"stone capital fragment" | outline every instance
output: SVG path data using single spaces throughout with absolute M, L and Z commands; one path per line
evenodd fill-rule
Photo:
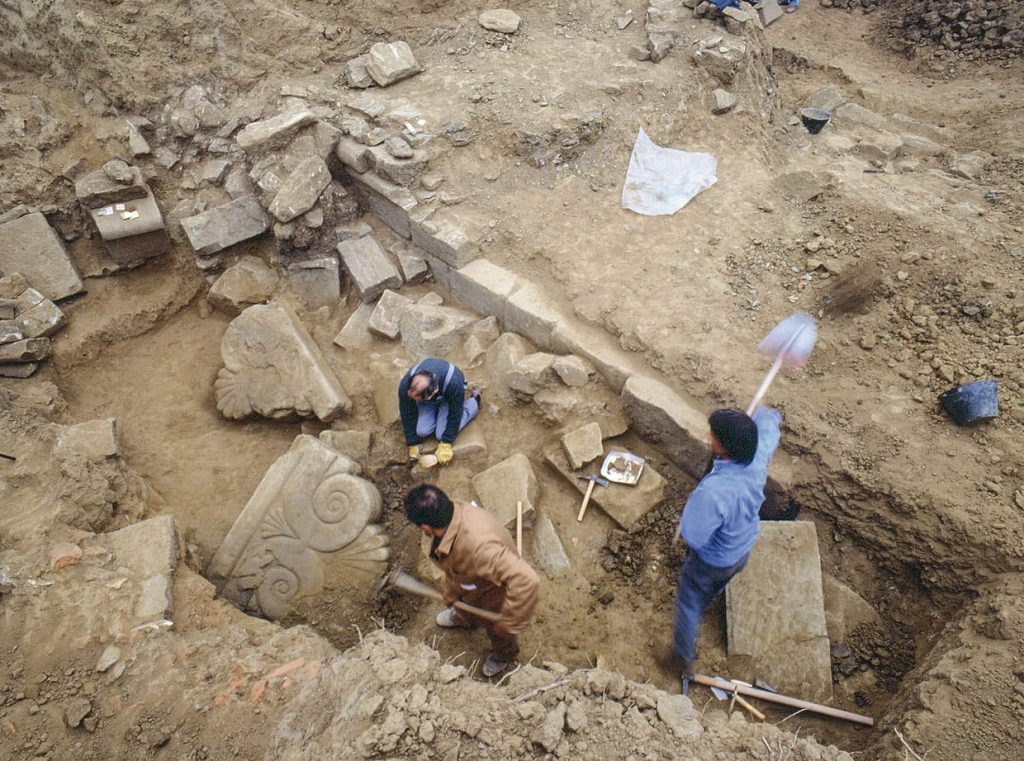
M 223 366 L 219 372 L 215 387 L 218 408 L 229 419 L 242 419 L 255 414 L 274 419 L 315 416 L 326 423 L 351 409 L 351 402 L 314 341 L 291 309 L 280 304 L 250 306 L 228 326 L 221 344 Z

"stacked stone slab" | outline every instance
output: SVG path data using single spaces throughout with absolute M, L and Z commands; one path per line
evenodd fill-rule
M 138 167 L 131 166 L 118 158 L 105 163 L 102 169 L 87 174 L 75 182 L 76 196 L 97 229 L 111 259 L 120 266 L 136 265 L 171 250 L 172 242 L 166 230 L 161 212 L 154 196 Z
M 47 357 L 50 351 L 50 336 L 59 330 L 66 322 L 65 315 L 53 302 L 35 289 L 28 286 L 27 279 L 16 273 L 0 278 L 0 377 L 26 378 L 35 373 L 41 361 Z

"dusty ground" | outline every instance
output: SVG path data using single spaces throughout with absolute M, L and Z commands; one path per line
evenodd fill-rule
M 185 83 L 206 82 L 227 100 L 246 94 L 257 104 L 284 81 L 336 82 L 338 64 L 378 39 L 406 38 L 426 72 L 370 97 L 409 101 L 435 131 L 448 121 L 463 120 L 475 139 L 434 161 L 466 214 L 491 228 L 485 256 L 537 282 L 670 377 L 704 407 L 744 403 L 764 371 L 752 349 L 775 321 L 794 309 L 821 310 L 821 338 L 803 377 L 778 381 L 771 394 L 787 414 L 782 446 L 796 459 L 793 502 L 818 524 L 824 569 L 862 594 L 883 617 L 881 629 L 857 632 L 849 644 L 868 678 L 837 679 L 837 705 L 872 714 L 882 725 L 874 734 L 799 715 L 782 725 L 870 757 L 903 753 L 890 728 L 901 728 L 928 758 L 1018 758 L 1021 745 L 987 715 L 1013 720 L 1020 710 L 1020 636 L 1011 592 L 1024 556 L 1023 365 L 1024 89 L 1020 64 L 955 66 L 946 58 L 901 58 L 883 41 L 881 21 L 810 4 L 768 29 L 758 76 L 741 79 L 735 112 L 714 118 L 706 107 L 708 83 L 679 49 L 659 64 L 631 60 L 628 48 L 644 42 L 644 4 L 597 1 L 519 6 L 525 26 L 511 41 L 478 28 L 472 3 L 257 6 L 214 3 L 207 7 L 69 4 L 24 21 L 3 8 L 0 212 L 19 202 L 43 207 L 58 228 L 74 229 L 76 205 L 60 170 L 78 157 L 96 166 L 116 149 L 119 112 L 159 117 L 163 102 Z M 208 310 L 187 244 L 168 257 L 128 273 L 88 279 L 89 293 L 66 305 L 70 326 L 57 338 L 55 359 L 41 373 L 67 399 L 61 422 L 117 416 L 126 461 L 148 484 L 150 513 L 173 513 L 199 567 L 212 555 L 267 468 L 309 424 L 227 423 L 216 410 L 212 390 L 226 316 Z M 544 507 L 568 540 L 574 572 L 546 586 L 543 609 L 524 641 L 524 657 L 579 667 L 600 664 L 669 690 L 676 680 L 655 662 L 667 640 L 678 551 L 669 546 L 671 527 L 693 482 L 649 445 L 627 435 L 624 440 L 671 480 L 670 496 L 633 536 L 619 537 L 599 512 L 578 528 L 572 518 L 578 495 L 546 471 L 534 441 L 554 438 L 555 427 L 523 405 L 496 399 L 482 418 L 494 463 L 513 451 L 527 451 L 542 482 Z M 857 131 L 836 122 L 816 139 L 788 121 L 806 97 L 827 84 L 887 118 L 896 113 L 941 127 L 942 156 L 911 156 L 876 175 L 841 140 Z M 643 218 L 619 209 L 621 181 L 640 126 L 658 143 L 716 154 L 719 183 L 673 217 Z M 388 597 L 358 625 L 384 624 L 468 666 L 481 654 L 482 635 L 438 634 L 431 608 Z M 959 382 L 988 377 L 1000 379 L 1001 418 L 977 429 L 956 429 L 939 409 L 934 396 Z M 398 437 L 381 434 L 373 474 L 387 502 L 385 521 L 400 559 L 415 566 L 419 539 L 402 520 L 397 501 L 414 477 L 386 462 Z M 352 427 L 374 425 L 362 358 L 335 354 L 330 359 L 357 402 Z M 829 188 L 815 201 L 797 205 L 778 194 L 775 177 L 798 170 L 832 173 Z M 826 310 L 829 290 L 861 265 L 874 274 L 854 310 Z M 728 671 L 720 608 L 713 608 L 704 628 L 701 657 L 710 670 Z M 952 153 L 990 152 L 995 159 L 973 182 L 945 172 Z M 327 316 L 304 315 L 324 350 L 353 306 L 352 300 Z M 556 129 L 582 120 L 602 126 L 562 157 Z M 951 693 L 950 683 L 976 695 L 984 672 L 1002 685 L 983 710 Z M 165 210 L 177 204 L 178 175 L 153 166 L 154 188 Z M 325 619 L 312 625 L 339 647 L 355 643 L 354 630 Z M 466 497 L 474 465 L 456 463 L 441 483 Z M 95 241 L 78 238 L 69 247 L 86 272 L 94 272 Z M 238 713 L 228 728 L 245 756 L 260 756 L 244 737 L 249 714 Z M 69 666 L 56 656 L 35 668 L 61 681 Z M 3 390 L 23 394 L 40 382 L 3 381 Z M 722 32 L 694 19 L 692 40 Z M 628 7 L 636 20 L 620 32 L 612 21 Z M 47 55 L 32 40 L 59 39 Z M 270 257 L 268 240 L 247 249 Z M 53 737 L 59 758 L 73 753 Z M 940 727 L 962 726 L 956 738 Z

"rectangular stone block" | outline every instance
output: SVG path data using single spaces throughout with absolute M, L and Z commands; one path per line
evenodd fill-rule
M 579 355 L 590 361 L 603 376 L 611 388 L 619 393 L 629 377 L 646 371 L 646 366 L 632 355 L 624 350 L 605 331 L 573 321 L 566 321 L 556 326 L 551 337 L 551 349 L 561 353 Z
M 391 290 L 385 290 L 381 295 L 372 313 L 368 326 L 370 333 L 392 340 L 396 340 L 400 334 L 400 322 L 405 310 L 414 303 L 409 299 Z
M 369 148 L 349 138 L 341 137 L 336 147 L 336 156 L 349 170 L 361 174 L 365 173 L 372 168 L 372 156 Z
M 626 382 L 621 393 L 621 404 L 632 420 L 634 430 L 646 439 L 659 444 L 678 466 L 695 478 L 702 477 L 710 455 L 710 450 L 706 441 L 708 427 L 706 415 L 665 384 L 651 376 L 631 376 Z
M 534 558 L 537 565 L 551 578 L 561 575 L 572 566 L 566 553 L 562 542 L 551 520 L 545 516 L 541 516 L 536 520 L 532 530 Z
M 776 0 L 766 0 L 755 6 L 762 26 L 766 27 L 783 16 L 783 10 Z
M 824 604 L 820 558 L 814 523 L 804 521 L 786 522 L 766 521 L 761 523 L 760 535 L 745 569 L 732 579 L 726 589 L 728 649 L 730 655 L 749 656 L 757 666 L 758 674 L 778 689 L 816 702 L 828 702 L 832 696 L 831 667 Z
M 413 285 L 423 282 L 430 277 L 430 269 L 421 250 L 416 247 L 406 243 L 398 243 L 390 249 L 398 262 L 401 273 L 406 284 Z
M 408 189 L 387 182 L 371 173 L 361 175 L 349 173 L 356 189 L 361 204 L 398 235 L 407 239 L 411 238 L 410 213 L 418 206 L 415 198 Z
M 0 345 L 0 362 L 8 363 L 17 362 L 36 362 L 44 359 L 49 355 L 50 347 L 50 338 L 28 338 L 22 340 Z
M 39 366 L 37 362 L 14 363 L 0 362 L 0 377 L 4 377 L 22 379 L 28 378 L 35 373 Z
M 537 480 L 527 457 L 521 453 L 517 453 L 478 474 L 473 479 L 473 487 L 481 505 L 490 512 L 504 525 L 514 530 L 517 514 L 517 502 L 522 502 L 524 528 L 534 524 L 535 504 L 540 493 Z
M 254 196 L 245 196 L 181 221 L 181 225 L 196 253 L 207 257 L 238 243 L 261 234 L 270 227 L 270 219 Z
M 386 181 L 405 187 L 410 187 L 416 181 L 426 168 L 426 154 L 422 151 L 414 151 L 414 155 L 410 158 L 400 159 L 391 155 L 383 144 L 368 149 L 370 162 L 375 173 Z
M 477 259 L 458 269 L 450 271 L 448 286 L 451 296 L 465 306 L 482 314 L 494 315 L 502 324 L 506 323 L 508 302 L 512 295 L 521 285 L 520 279 L 512 272 L 485 259 Z
M 540 347 L 550 346 L 552 335 L 557 325 L 565 322 L 565 317 L 541 289 L 533 283 L 526 283 L 516 290 L 507 301 L 504 322 L 505 329 L 524 335 Z
M 137 167 L 131 167 L 132 182 L 126 183 L 120 183 L 113 180 L 102 169 L 87 174 L 76 181 L 75 186 L 76 197 L 85 209 L 91 209 L 117 203 L 123 203 L 143 198 L 149 193 L 149 189 L 141 172 Z
M 439 211 L 420 221 L 414 215 L 410 220 L 411 237 L 414 244 L 455 268 L 460 268 L 468 264 L 479 256 L 479 246 L 474 236 L 467 228 L 467 223 Z
M 66 316 L 50 299 L 43 299 L 35 305 L 19 311 L 16 320 L 25 338 L 36 338 L 50 336 L 66 324 Z
M 385 289 L 396 289 L 402 286 L 401 275 L 389 257 L 372 236 L 342 241 L 337 247 L 343 265 L 349 274 L 362 302 L 373 302 Z
M 372 345 L 373 339 L 368 330 L 369 321 L 374 311 L 374 305 L 369 303 L 360 303 L 353 312 L 333 342 L 341 348 L 351 351 L 356 351 L 365 349 Z
M 622 528 L 629 531 L 639 519 L 664 498 L 667 482 L 648 462 L 645 467 L 638 483 L 634 486 L 610 483 L 608 487 L 595 486 L 591 498 L 591 503 L 597 505 Z M 582 498 L 589 484 L 579 476 L 590 475 L 589 471 L 576 471 L 572 469 L 563 451 L 559 448 L 548 450 L 545 454 L 546 463 L 578 490 Z M 594 475 L 598 471 L 594 467 Z
M 367 462 L 373 442 L 373 436 L 370 431 L 358 430 L 354 429 L 341 431 L 329 429 L 320 433 L 320 440 L 333 449 L 364 465 Z
M 57 444 L 58 451 L 62 454 L 74 454 L 90 461 L 100 461 L 110 457 L 120 457 L 121 453 L 115 418 L 100 418 L 73 425 L 63 427 L 58 435 Z
M 172 247 L 172 242 L 166 232 L 164 222 L 155 198 L 147 186 L 145 196 L 131 201 L 103 206 L 90 211 L 90 216 L 105 243 L 109 256 L 120 264 L 131 264 L 168 252 Z
M 81 292 L 84 288 L 82 281 L 60 238 L 50 226 L 43 215 L 39 212 L 25 215 L 0 225 L 0 273 L 21 273 L 33 287 L 52 300 L 56 301 Z
M 324 306 L 335 307 L 341 298 L 339 262 L 334 256 L 290 263 L 284 268 L 289 289 L 298 296 L 309 309 L 316 309 Z
M 311 111 L 304 109 L 296 111 L 283 113 L 269 119 L 250 123 L 237 133 L 236 140 L 239 146 L 247 152 L 253 149 L 269 146 L 278 142 L 296 130 L 314 122 L 318 117 Z

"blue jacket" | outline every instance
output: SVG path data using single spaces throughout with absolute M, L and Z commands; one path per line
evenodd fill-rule
M 780 439 L 781 414 L 773 408 L 759 407 L 752 416 L 758 430 L 758 442 L 755 457 L 747 466 L 731 460 L 715 459 L 711 472 L 701 480 L 688 499 L 680 521 L 679 530 L 688 547 L 697 553 L 701 560 L 714 567 L 727 568 L 739 562 L 754 546 L 759 530 L 759 511 L 764 499 L 764 488 L 767 478 L 768 465 Z
M 466 385 L 464 376 L 461 370 L 445 360 L 434 358 L 426 358 L 409 370 L 400 381 L 398 392 L 400 416 L 407 445 L 418 445 L 421 440 L 416 431 L 419 404 L 427 404 L 440 405 L 443 401 L 448 403 L 447 421 L 441 441 L 445 443 L 453 443 L 458 433 L 464 406 Z M 434 375 L 440 391 L 433 399 L 423 402 L 416 402 L 406 395 L 413 371 L 420 372 L 426 371 Z

